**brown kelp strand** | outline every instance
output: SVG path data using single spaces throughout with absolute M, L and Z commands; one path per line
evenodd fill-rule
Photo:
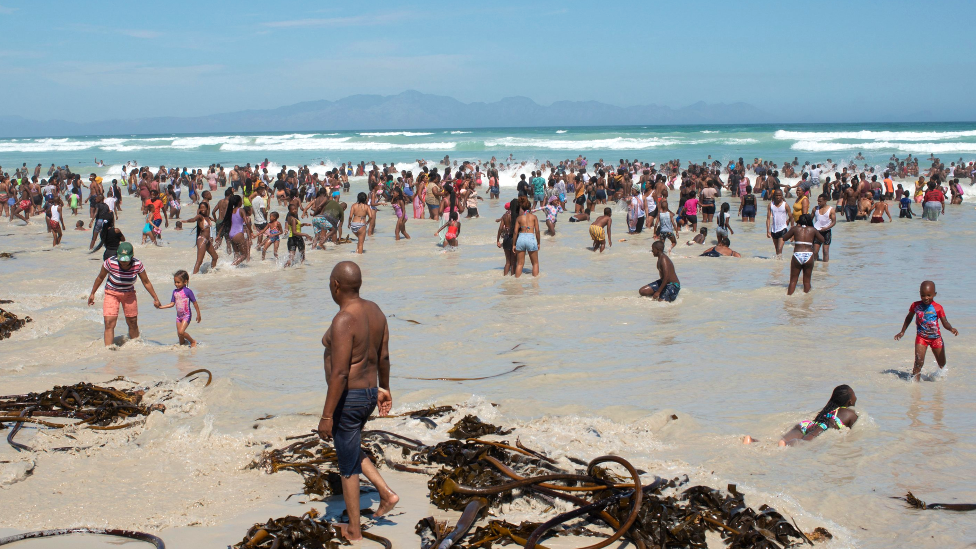
M 31 532 L 0 538 L 0 546 L 6 545 L 25 540 L 33 539 L 54 537 L 75 534 L 89 534 L 125 538 L 144 542 L 152 545 L 157 549 L 165 549 L 165 543 L 159 538 L 150 534 L 136 531 L 98 528 L 78 527 L 74 528 L 56 529 Z
M 894 499 L 904 500 L 911 507 L 917 509 L 938 510 L 963 511 L 963 512 L 976 510 L 976 504 L 958 503 L 934 503 L 928 504 L 915 496 L 909 491 L 905 497 L 894 497 Z
M 242 541 L 234 545 L 234 549 L 249 549 L 254 548 L 273 549 L 285 549 L 314 548 L 335 549 L 348 544 L 342 537 L 338 526 L 320 519 L 316 510 L 312 509 L 300 517 L 288 516 L 277 519 L 270 519 L 264 523 L 255 524 L 247 533 Z M 385 538 L 364 531 L 362 535 L 388 549 L 392 549 L 392 543 Z
M 1 340 L 11 337 L 12 332 L 19 330 L 32 320 L 28 315 L 23 318 L 20 318 L 16 315 L 0 308 L 0 340 Z

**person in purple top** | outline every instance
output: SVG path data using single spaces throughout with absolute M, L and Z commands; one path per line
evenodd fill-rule
M 163 309 L 175 307 L 177 314 L 176 325 L 180 345 L 188 344 L 192 347 L 196 347 L 197 343 L 186 331 L 190 323 L 192 316 L 190 306 L 191 302 L 196 311 L 196 321 L 198 324 L 201 320 L 201 315 L 200 308 L 193 292 L 187 286 L 189 279 L 188 273 L 184 270 L 179 270 L 174 275 L 174 282 L 175 288 L 172 294 L 171 302 L 159 308 Z

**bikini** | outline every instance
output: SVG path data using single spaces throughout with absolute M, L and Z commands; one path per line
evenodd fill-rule
M 838 413 L 840 409 L 847 408 L 846 406 L 841 406 L 829 413 L 825 416 L 826 422 L 817 422 L 814 420 L 807 420 L 801 421 L 798 425 L 802 434 L 806 435 L 809 429 L 815 426 L 820 427 L 823 431 L 827 431 L 829 427 L 833 427 L 840 429 L 847 426 L 838 418 Z
M 810 260 L 813 255 L 813 251 L 802 251 L 800 252 L 794 251 L 793 256 L 798 262 L 801 265 L 803 265 Z M 794 246 L 799 245 L 808 245 L 813 246 L 813 243 L 794 241 Z

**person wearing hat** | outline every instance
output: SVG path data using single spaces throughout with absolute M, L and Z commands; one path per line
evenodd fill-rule
M 121 306 L 128 328 L 128 339 L 138 338 L 140 334 L 137 321 L 138 311 L 135 284 L 137 278 L 141 280 L 145 288 L 152 297 L 156 308 L 161 306 L 148 275 L 141 261 L 133 257 L 133 245 L 127 241 L 118 244 L 117 255 L 105 260 L 94 284 L 88 299 L 88 306 L 94 305 L 95 294 L 107 277 L 103 304 L 104 330 L 104 340 L 105 346 L 113 345 L 115 328 Z

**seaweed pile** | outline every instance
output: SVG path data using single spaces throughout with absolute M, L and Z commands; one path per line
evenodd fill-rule
M 285 549 L 337 549 L 342 545 L 348 545 L 341 536 L 340 528 L 335 524 L 319 520 L 317 511 L 313 509 L 299 517 L 289 516 L 278 519 L 270 519 L 264 523 L 254 525 L 247 533 L 242 541 L 234 545 L 234 549 L 266 548 Z M 387 549 L 392 549 L 392 542 L 363 530 L 363 537 L 379 543 Z
M 0 429 L 5 428 L 6 422 L 14 425 L 7 437 L 8 443 L 18 451 L 33 451 L 31 447 L 15 442 L 14 438 L 25 422 L 55 429 L 70 427 L 83 427 L 94 430 L 113 430 L 131 427 L 145 421 L 132 418 L 149 416 L 154 411 L 165 412 L 165 407 L 162 403 L 148 404 L 142 402 L 146 388 L 118 389 L 83 382 L 68 386 L 57 386 L 45 392 L 0 396 Z M 212 382 L 212 375 L 208 370 L 202 369 L 187 374 L 184 379 L 202 373 L 208 374 L 207 386 Z M 67 423 L 56 422 L 38 418 L 64 418 L 78 421 Z
M 14 314 L 0 308 L 0 340 L 1 340 L 11 337 L 11 333 L 23 327 L 32 320 L 28 315 L 23 318 L 20 318 Z
M 707 533 L 717 536 L 731 549 L 779 549 L 831 538 L 830 533 L 820 527 L 808 536 L 774 508 L 764 505 L 755 510 L 745 504 L 745 496 L 730 484 L 725 492 L 706 486 L 687 486 L 689 478 L 645 480 L 646 474 L 621 457 L 608 455 L 585 461 L 566 457 L 569 469 L 542 453 L 515 442 L 483 440 L 477 437 L 512 433 L 468 415 L 456 423 L 448 434 L 453 438 L 431 446 L 387 431 L 364 431 L 363 448 L 378 466 L 386 465 L 398 470 L 431 475 L 428 485 L 430 502 L 439 509 L 463 512 L 454 527 L 428 516 L 415 526 L 424 549 L 489 549 L 514 543 L 529 549 L 541 546 L 540 541 L 555 536 L 593 537 L 602 539 L 584 549 L 597 549 L 625 540 L 640 549 L 655 547 L 705 549 Z M 266 453 L 252 465 L 269 471 L 292 470 L 304 476 L 306 494 L 329 495 L 341 493 L 335 469 L 335 453 L 331 445 L 305 434 L 302 441 Z M 569 508 L 542 522 L 526 521 L 516 524 L 489 517 L 504 506 L 525 499 L 537 500 L 547 513 Z M 293 547 L 332 546 L 316 537 L 325 523 L 312 517 L 286 517 L 287 538 Z M 261 529 L 280 528 L 275 521 L 254 527 L 237 547 L 264 547 L 253 540 Z M 449 407 L 427 415 L 424 411 L 401 414 L 419 419 L 451 412 Z M 305 525 L 310 534 L 301 534 L 303 521 L 318 524 L 315 528 Z M 573 470 L 572 464 L 584 466 Z

